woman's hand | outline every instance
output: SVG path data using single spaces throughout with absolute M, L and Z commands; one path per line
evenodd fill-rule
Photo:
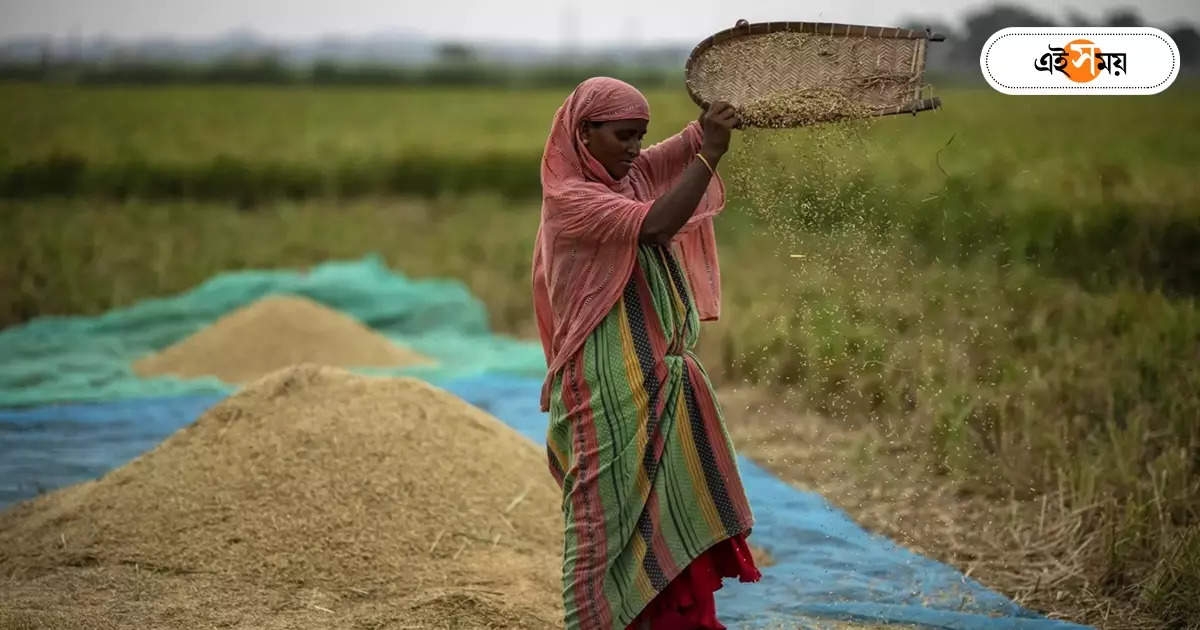
M 739 125 L 739 120 L 735 110 L 729 103 L 722 101 L 715 101 L 701 115 L 699 120 L 703 134 L 703 138 L 701 151 L 710 159 L 718 159 L 728 150 L 731 134 L 731 130 Z

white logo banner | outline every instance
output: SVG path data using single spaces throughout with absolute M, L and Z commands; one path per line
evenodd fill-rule
M 1085 95 L 1108 94 L 1155 94 L 1168 88 L 1178 75 L 1180 60 L 1178 47 L 1168 34 L 1156 28 L 1144 27 L 1018 27 L 1002 29 L 991 36 L 980 51 L 980 69 L 991 86 L 1002 93 L 1015 95 L 1058 94 Z

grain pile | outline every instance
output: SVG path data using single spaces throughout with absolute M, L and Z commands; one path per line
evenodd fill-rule
M 872 115 L 872 109 L 856 100 L 852 93 L 844 89 L 828 88 L 811 88 L 813 89 L 780 91 L 748 102 L 737 109 L 742 123 L 749 126 L 774 129 L 867 118 Z
M 366 378 L 339 369 L 307 365 L 286 369 L 254 382 L 146 454 L 99 479 L 48 494 L 0 514 L 0 628 L 123 627 L 344 628 L 550 628 L 561 618 L 559 575 L 562 543 L 559 493 L 547 471 L 544 452 L 499 421 L 447 393 L 416 380 Z
M 278 369 L 301 363 L 310 363 L 341 367 L 400 367 L 431 362 L 427 358 L 399 346 L 350 317 L 306 298 L 294 296 L 271 296 L 228 314 L 195 334 L 159 352 L 136 361 L 132 368 L 140 376 L 172 375 L 182 377 L 214 376 L 229 383 L 246 383 Z

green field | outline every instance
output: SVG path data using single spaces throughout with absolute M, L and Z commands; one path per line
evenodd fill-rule
M 1054 496 L 1070 508 L 1057 518 L 1075 519 L 1089 587 L 1177 624 L 1200 615 L 1200 313 L 1200 115 L 1194 90 L 1178 85 L 1160 97 L 1014 99 L 983 90 L 944 90 L 942 111 L 823 129 L 741 134 L 722 167 L 732 200 L 719 225 L 725 288 L 723 320 L 705 330 L 705 361 L 719 381 L 779 388 L 788 399 L 838 422 L 872 426 L 968 491 L 1007 500 Z M 301 265 L 377 251 L 408 274 L 461 277 L 489 305 L 497 329 L 532 337 L 528 266 L 538 217 L 537 158 L 562 91 L 501 92 L 463 89 L 339 89 L 243 87 L 89 88 L 0 84 L 0 229 L 7 241 L 0 258 L 0 326 L 51 313 L 89 313 L 188 288 L 220 270 Z M 664 138 L 697 114 L 681 91 L 651 93 L 651 138 Z
M 836 221 L 865 220 L 910 234 L 933 256 L 959 260 L 981 256 L 1025 260 L 1098 289 L 1120 282 L 1193 294 L 1200 289 L 1200 264 L 1191 253 L 1200 248 L 1200 182 L 1194 175 L 1200 144 L 1200 108 L 1193 107 L 1198 92 L 1184 86 L 1152 99 L 1104 97 L 1083 104 L 1068 96 L 1015 100 L 984 90 L 950 89 L 941 94 L 948 106 L 932 114 L 881 120 L 853 136 L 791 132 L 769 143 L 769 150 L 730 156 L 753 179 L 775 180 L 773 201 L 784 213 L 811 199 L 833 200 L 803 217 L 813 229 Z M 246 208 L 275 199 L 348 198 L 377 195 L 456 196 L 472 192 L 495 192 L 518 198 L 538 196 L 537 164 L 550 118 L 563 95 L 555 90 L 511 91 L 456 89 L 340 89 L 301 87 L 78 88 L 13 84 L 0 86 L 0 198 L 28 199 L 65 194 L 90 197 L 230 201 Z M 651 92 L 651 142 L 673 133 L 697 113 L 682 91 Z M 732 189 L 733 199 L 761 206 L 765 195 L 748 200 L 745 186 Z M 862 216 L 845 216 L 843 203 L 854 196 Z M 822 177 L 795 177 L 815 171 Z

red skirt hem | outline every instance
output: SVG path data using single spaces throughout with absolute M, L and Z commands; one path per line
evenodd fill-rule
M 736 577 L 742 582 L 756 582 L 762 577 L 755 564 L 744 534 L 739 534 L 715 545 L 696 558 L 654 598 L 626 629 L 637 630 L 648 628 L 655 630 L 726 630 L 716 617 L 714 592 L 722 587 L 722 578 Z

